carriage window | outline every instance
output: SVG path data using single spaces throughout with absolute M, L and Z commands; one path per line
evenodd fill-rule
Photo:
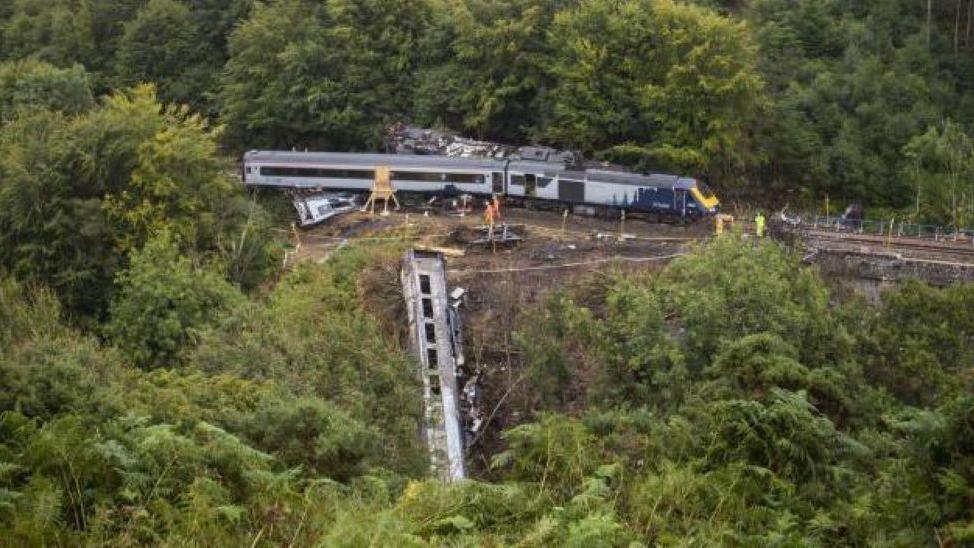
M 466 173 L 429 172 L 395 171 L 391 173 L 392 180 L 409 181 L 432 182 L 437 182 L 457 184 L 483 184 L 486 180 L 484 174 Z
M 518 186 L 524 186 L 525 180 L 525 176 L 522 174 L 510 174 L 510 184 Z
M 538 177 L 537 180 L 537 187 L 542 188 L 543 188 L 547 187 L 552 180 L 552 178 L 548 177 Z
M 260 175 L 265 176 L 294 177 L 321 178 L 366 179 L 374 179 L 374 171 L 369 170 L 307 168 L 275 166 L 264 166 L 260 168 Z

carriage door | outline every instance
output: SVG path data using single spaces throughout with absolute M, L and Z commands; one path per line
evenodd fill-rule
M 492 172 L 492 194 L 504 194 L 504 178 L 502 172 Z
M 536 197 L 536 189 L 537 183 L 535 174 L 525 174 L 525 196 L 532 197 Z

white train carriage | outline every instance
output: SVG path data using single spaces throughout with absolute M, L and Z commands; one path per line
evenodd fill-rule
M 498 183 L 502 185 L 504 161 L 478 160 L 432 156 L 415 156 L 357 153 L 252 151 L 251 151 L 244 155 L 244 182 L 249 185 L 290 188 L 366 191 L 372 188 L 376 167 L 389 167 L 391 180 L 395 189 L 406 192 L 431 193 L 451 192 L 491 195 L 494 189 L 495 175 Z

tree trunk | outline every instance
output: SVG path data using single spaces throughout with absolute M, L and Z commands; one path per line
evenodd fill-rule
M 951 190 L 952 212 L 954 230 L 956 231 L 958 227 L 958 214 L 956 192 L 956 183 L 953 183 Z
M 965 45 L 969 50 L 970 46 L 971 33 L 972 25 L 972 15 L 974 15 L 974 0 L 969 0 L 968 4 L 967 17 L 967 24 L 965 34 Z
M 915 161 L 914 168 L 915 171 L 914 175 L 916 183 L 916 200 L 915 221 L 918 225 L 920 221 L 919 213 L 920 214 L 921 185 L 920 170 L 920 161 L 918 157 Z
M 960 24 L 961 4 L 961 0 L 957 0 L 956 5 L 955 19 L 954 40 L 954 51 L 955 57 L 959 52 L 959 38 Z

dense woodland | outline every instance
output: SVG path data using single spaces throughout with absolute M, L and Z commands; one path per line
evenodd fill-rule
M 449 486 L 428 478 L 417 379 L 389 317 L 396 265 L 405 244 L 356 244 L 282 274 L 272 201 L 248 195 L 234 180 L 236 154 L 257 146 L 376 150 L 386 124 L 402 120 L 510 142 L 544 142 L 624 164 L 704 175 L 724 192 L 813 207 L 824 195 L 922 221 L 974 225 L 974 0 L 752 0 L 728 1 L 348 0 L 9 0 L 0 8 L 0 545 L 222 546 L 399 545 L 839 545 L 954 546 L 974 544 L 974 286 L 935 289 L 913 282 L 887 292 L 879 303 L 841 300 L 787 248 L 728 234 L 653 273 L 610 267 L 582 285 L 552 290 L 541 307 L 517 317 L 518 368 L 534 394 L 481 478 Z

